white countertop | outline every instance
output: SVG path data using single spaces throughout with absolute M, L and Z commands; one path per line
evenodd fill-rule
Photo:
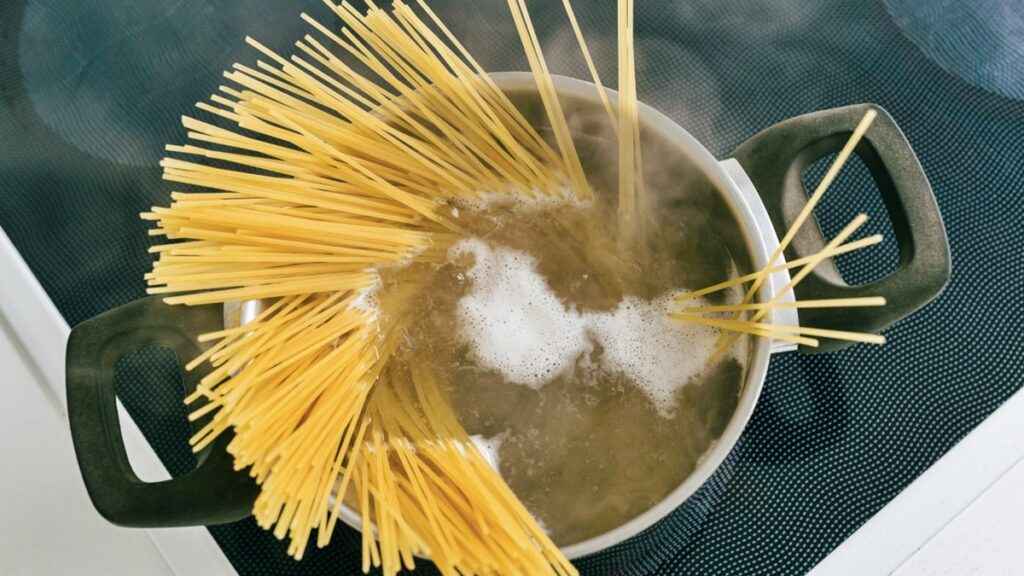
M 970 576 L 1020 574 L 1024 559 L 1020 538 L 1024 530 L 1024 464 L 1020 461 L 1008 471 L 894 572 L 896 576 L 926 575 Z
M 1019 391 L 934 464 L 817 566 L 812 573 L 816 576 L 895 574 L 899 576 L 953 574 L 1024 574 L 1024 548 L 1019 544 L 1024 522 L 1024 436 L 1024 395 Z
M 123 529 L 104 521 L 91 505 L 79 473 L 67 425 L 64 379 L 64 350 L 70 330 L 0 228 L 0 379 L 6 390 L 0 406 L 0 422 L 5 422 L 6 433 L 0 439 L 5 466 L 0 478 L 0 493 L 4 494 L 4 508 L 0 516 L 0 574 L 6 576 L 66 574 L 107 576 L 116 575 L 148 576 L 152 575 L 211 576 L 236 574 L 205 528 L 149 529 Z M 131 465 L 139 477 L 151 481 L 167 478 L 168 474 L 125 411 L 118 406 L 124 441 Z
M 8 427 L 0 442 L 6 465 L 0 484 L 6 503 L 0 518 L 0 574 L 15 576 L 57 574 L 106 575 L 110 574 L 203 576 L 236 573 L 204 528 L 127 530 L 107 524 L 92 508 L 77 469 L 64 412 L 64 349 L 69 329 L 0 228 L 0 368 L 7 391 L 0 405 L 0 419 Z M 1024 396 L 1019 392 L 824 560 L 811 572 L 817 576 L 895 574 L 899 576 L 1016 574 L 1024 572 L 1024 548 L 1018 543 L 1024 520 Z M 130 459 L 139 477 L 154 480 L 168 475 L 125 412 L 121 409 L 122 428 Z
M 65 420 L 60 415 L 54 402 L 46 397 L 39 376 L 20 348 L 5 320 L 0 316 L 0 362 L 6 383 L 4 401 L 0 403 L 0 420 L 5 423 L 7 434 L 0 435 L 0 450 L 7 464 L 0 481 L 5 504 L 0 525 L 0 573 L 7 575 L 75 574 L 102 575 L 110 574 L 169 575 L 175 574 L 145 531 L 117 528 L 104 521 L 93 508 L 82 484 Z

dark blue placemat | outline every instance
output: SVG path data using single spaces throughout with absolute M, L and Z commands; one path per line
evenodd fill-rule
M 696 498 L 640 537 L 578 564 L 587 574 L 798 574 L 807 571 L 1022 385 L 1024 257 L 1024 9 L 1019 1 L 853 0 L 669 0 L 637 3 L 639 96 L 678 121 L 720 157 L 758 130 L 787 117 L 828 107 L 872 100 L 886 108 L 904 129 L 933 184 L 952 244 L 954 279 L 940 300 L 888 332 L 889 345 L 810 357 L 787 355 L 773 358 L 764 395 L 746 433 L 727 462 Z M 298 12 L 324 13 L 316 1 L 72 2 L 13 0 L 0 4 L 0 223 L 70 324 L 142 295 L 149 241 L 136 213 L 167 197 L 156 165 L 163 144 L 184 139 L 176 117 L 216 88 L 222 68 L 255 58 L 241 42 L 246 33 L 282 50 L 304 32 Z M 341 529 L 328 549 L 310 553 L 300 565 L 285 557 L 283 545 L 247 521 L 210 530 L 241 575 L 355 573 L 359 541 L 351 530 Z M 502 0 L 433 3 L 485 66 L 493 70 L 526 68 Z M 183 427 L 173 394 L 151 392 L 153 368 L 125 366 L 121 392 L 164 461 L 179 462 Z M 554 72 L 588 77 L 558 3 L 533 1 L 531 7 Z M 853 166 L 818 211 L 828 232 L 865 207 L 880 214 L 881 207 L 866 171 Z M 574 2 L 605 79 L 614 81 L 614 5 L 608 2 Z M 893 266 L 894 246 L 844 261 L 839 267 L 852 283 L 875 278 Z M 160 359 L 155 352 L 138 355 L 142 364 Z

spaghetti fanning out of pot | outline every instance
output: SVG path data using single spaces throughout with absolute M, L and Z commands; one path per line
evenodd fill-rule
M 264 299 L 268 304 L 251 323 L 200 336 L 212 345 L 186 367 L 211 366 L 187 401 L 191 420 L 208 419 L 189 442 L 197 452 L 230 430 L 235 469 L 248 472 L 261 487 L 252 512 L 260 526 L 289 541 L 288 553 L 300 560 L 312 542 L 326 547 L 346 504 L 362 516 L 362 568 L 380 567 L 386 575 L 414 567 L 416 556 L 429 557 L 444 574 L 576 574 L 555 543 L 588 536 L 537 522 L 529 480 L 502 477 L 468 432 L 454 372 L 467 354 L 493 374 L 504 370 L 524 394 L 534 394 L 528 383 L 561 378 L 559 386 L 589 396 L 588 382 L 563 377 L 570 369 L 606 379 L 616 391 L 600 403 L 631 396 L 631 420 L 677 422 L 697 427 L 691 459 L 666 466 L 662 459 L 642 463 L 686 474 L 723 426 L 737 394 L 727 386 L 709 397 L 726 398 L 717 419 L 693 421 L 680 402 L 714 389 L 714 377 L 738 383 L 743 370 L 740 333 L 814 346 L 818 336 L 881 343 L 880 337 L 809 328 L 787 328 L 760 322 L 772 307 L 875 306 L 881 299 L 755 303 L 752 298 L 772 271 L 800 266 L 788 291 L 826 258 L 878 243 L 878 236 L 847 242 L 865 217 L 859 217 L 817 254 L 781 265 L 777 260 L 872 120 L 866 117 L 764 269 L 698 290 L 674 294 L 681 285 L 735 275 L 736 265 L 726 252 L 702 272 L 680 270 L 667 255 L 679 248 L 659 235 L 641 154 L 633 44 L 633 0 L 618 1 L 619 100 L 611 105 L 568 0 L 563 2 L 614 134 L 615 184 L 598 189 L 571 131 L 524 1 L 507 0 L 529 63 L 550 135 L 513 103 L 422 0 L 417 11 L 401 1 L 364 11 L 326 1 L 345 26 L 337 29 L 302 14 L 315 32 L 296 42 L 297 52 L 286 58 L 250 38 L 246 40 L 266 58 L 252 67 L 236 64 L 210 101 L 196 104 L 210 119 L 182 118 L 192 145 L 168 145 L 163 178 L 180 185 L 169 207 L 155 207 L 141 216 L 156 223 L 150 233 L 173 241 L 150 249 L 159 256 L 147 278 L 150 293 L 168 294 L 167 303 L 197 305 Z M 558 319 L 563 346 L 537 348 L 543 368 L 528 374 L 508 350 L 453 340 L 437 348 L 436 311 L 447 310 L 486 340 L 488 322 L 475 307 L 514 285 L 480 280 L 487 265 L 498 279 L 519 279 L 536 288 L 528 305 Z M 710 379 L 704 386 L 665 381 L 670 369 L 635 361 L 695 335 L 707 344 L 693 351 L 692 379 Z M 680 481 L 666 476 L 640 500 L 620 505 L 628 518 Z M 619 334 L 644 329 L 644 349 L 621 348 Z M 530 245 L 560 245 L 562 253 L 529 255 Z M 467 300 L 454 283 L 476 278 Z M 658 434 L 678 438 L 678 430 L 658 423 Z M 615 519 L 586 517 L 592 527 Z M 708 377 L 704 364 L 722 368 Z

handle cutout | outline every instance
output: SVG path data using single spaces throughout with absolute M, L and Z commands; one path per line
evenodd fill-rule
M 854 154 L 849 158 L 844 167 L 814 210 L 814 215 L 826 240 L 833 237 L 860 212 L 867 213 L 870 219 L 857 234 L 858 238 L 881 233 L 885 237 L 882 243 L 865 250 L 854 251 L 831 259 L 841 280 L 852 286 L 866 285 L 889 276 L 899 268 L 900 256 L 894 228 L 877 183 L 868 167 L 858 155 Z M 836 157 L 836 153 L 829 153 L 813 161 L 801 171 L 801 178 L 806 194 L 810 195 Z M 819 269 L 826 270 L 824 262 Z
M 177 355 L 174 350 L 153 343 L 129 353 L 118 360 L 114 367 L 114 386 L 115 394 L 173 478 L 195 470 L 197 459 L 187 442 L 193 431 L 187 419 L 187 409 L 184 404 L 185 390 L 184 378 Z M 139 476 L 142 481 L 151 482 L 159 479 Z

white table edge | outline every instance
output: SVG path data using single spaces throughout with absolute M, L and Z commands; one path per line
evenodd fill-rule
M 62 418 L 66 419 L 65 368 L 65 349 L 70 329 L 4 231 L 0 229 L 0 314 L 5 318 L 48 389 L 43 391 Z M 199 575 L 235 575 L 235 571 L 208 531 L 203 527 L 166 529 L 145 529 L 147 535 L 174 573 L 183 576 Z M 151 479 L 168 478 L 169 474 L 126 411 L 118 404 L 125 447 L 133 467 L 141 477 Z
M 810 573 L 816 576 L 890 574 L 898 570 L 1024 458 L 1024 436 L 1019 422 L 1024 421 L 1024 391 L 1018 391 L 989 416 L 819 563 Z

